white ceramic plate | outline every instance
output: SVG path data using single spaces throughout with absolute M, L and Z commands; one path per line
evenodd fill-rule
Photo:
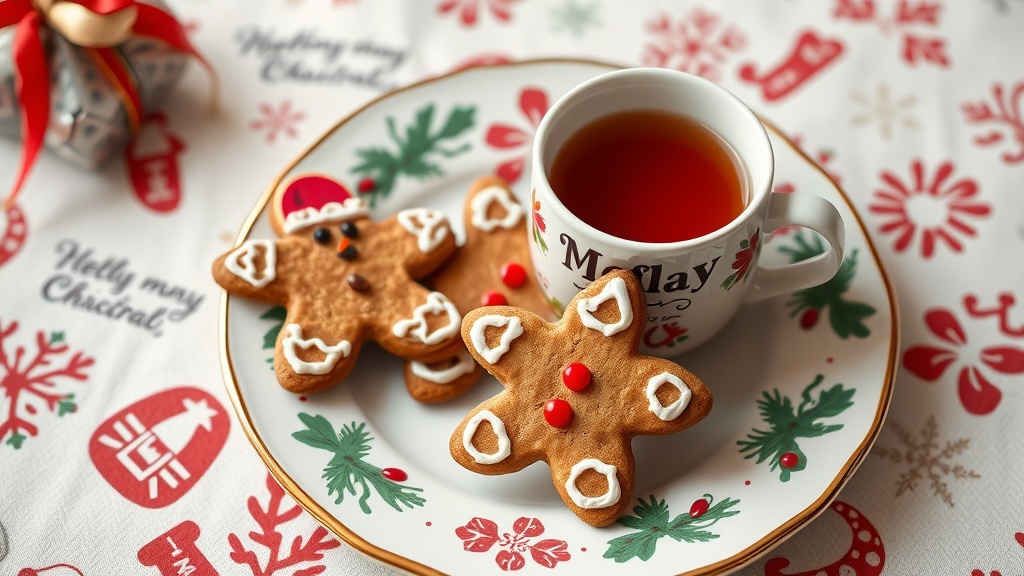
M 402 362 L 370 344 L 345 383 L 308 398 L 286 393 L 275 381 L 264 338 L 281 323 L 269 306 L 233 297 L 222 299 L 222 356 L 228 391 L 249 439 L 278 480 L 301 505 L 353 547 L 388 564 L 416 573 L 546 573 L 552 567 L 562 574 L 700 574 L 726 572 L 741 567 L 786 539 L 824 510 L 860 464 L 879 431 L 892 393 L 898 329 L 892 290 L 854 209 L 829 177 L 774 128 L 768 128 L 777 155 L 776 188 L 819 194 L 837 206 L 847 225 L 847 261 L 839 279 L 817 289 L 748 306 L 717 338 L 677 360 L 704 380 L 716 395 L 712 414 L 693 428 L 669 437 L 639 437 L 633 443 L 638 468 L 633 509 L 617 523 L 599 530 L 581 522 L 559 500 L 544 462 L 509 476 L 478 476 L 458 466 L 447 453 L 450 433 L 470 409 L 501 388 L 487 376 L 467 396 L 445 405 L 420 405 L 408 397 L 402 378 Z M 511 178 L 522 169 L 513 186 L 520 198 L 529 198 L 527 156 L 532 133 L 543 109 L 576 84 L 612 68 L 600 63 L 550 60 L 475 68 L 429 80 L 380 98 L 338 124 L 287 169 L 255 206 L 237 238 L 272 238 L 267 206 L 275 188 L 304 173 L 327 174 L 355 189 L 365 176 L 375 180 L 374 213 L 380 217 L 408 207 L 425 206 L 444 210 L 460 229 L 461 200 L 473 178 L 497 171 Z M 789 230 L 765 244 L 763 258 L 781 263 L 815 253 L 815 236 Z M 690 508 L 701 499 L 708 500 L 707 510 L 693 518 Z M 405 157 L 410 168 L 397 169 L 389 158 Z

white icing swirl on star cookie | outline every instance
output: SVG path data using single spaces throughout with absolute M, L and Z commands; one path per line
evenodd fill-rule
M 276 278 L 276 246 L 274 242 L 269 240 L 247 240 L 227 256 L 224 263 L 226 270 L 257 288 L 263 288 Z M 254 260 L 260 253 L 262 249 L 265 264 L 263 268 L 258 270 Z
M 645 392 L 649 402 L 649 410 L 660 419 L 667 422 L 676 419 L 686 408 L 691 398 L 692 394 L 690 390 L 678 376 L 666 372 L 657 375 L 649 379 Z M 666 383 L 672 385 L 679 391 L 680 395 L 676 400 L 667 406 L 663 405 L 656 395 L 657 390 Z
M 511 229 L 519 222 L 523 215 L 523 209 L 511 196 L 507 190 L 499 186 L 491 186 L 477 193 L 470 202 L 471 216 L 471 222 L 473 226 L 485 232 L 489 232 L 498 227 L 506 229 Z M 505 210 L 505 216 L 500 219 L 487 218 L 488 208 L 494 203 L 499 205 Z
M 512 341 L 523 333 L 523 328 L 519 318 L 492 314 L 483 316 L 475 321 L 470 330 L 471 343 L 478 354 L 491 364 L 496 364 L 509 349 Z M 487 327 L 494 327 L 501 328 L 507 326 L 501 336 L 498 345 L 493 348 L 487 346 L 485 331 Z
M 607 507 L 617 503 L 621 495 L 621 489 L 616 476 L 617 470 L 614 465 L 606 464 L 596 458 L 588 458 L 577 463 L 571 468 L 570 475 L 565 484 L 566 491 L 572 501 L 579 507 L 585 509 L 598 509 Z M 593 470 L 605 476 L 608 486 L 607 492 L 599 496 L 591 497 L 583 495 L 576 486 L 576 480 L 585 470 Z
M 463 446 L 467 453 L 472 456 L 477 463 L 489 465 L 500 462 L 511 454 L 511 442 L 507 434 L 504 423 L 499 417 L 489 410 L 482 410 L 469 419 L 463 433 Z M 490 423 L 491 427 L 497 438 L 498 445 L 496 451 L 491 454 L 481 453 L 472 443 L 473 437 L 481 423 L 485 420 Z
M 327 345 L 321 338 L 302 339 L 302 326 L 294 322 L 285 326 L 286 335 L 282 342 L 283 352 L 285 357 L 295 374 L 307 374 L 322 375 L 331 371 L 340 358 L 347 357 L 351 350 L 351 343 L 346 340 L 340 340 L 336 345 Z M 323 360 L 311 362 L 299 359 L 296 348 L 307 349 L 314 347 L 326 355 Z

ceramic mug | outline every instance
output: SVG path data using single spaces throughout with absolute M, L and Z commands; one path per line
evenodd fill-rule
M 573 88 L 550 108 L 536 131 L 532 156 L 532 261 L 544 292 L 555 309 L 601 275 L 615 269 L 631 269 L 642 282 L 647 296 L 647 320 L 640 351 L 648 355 L 671 356 L 692 350 L 720 331 L 744 304 L 824 283 L 836 275 L 843 258 L 844 224 L 836 208 L 826 200 L 812 194 L 772 194 L 774 155 L 767 133 L 755 114 L 727 90 L 700 77 L 666 69 L 634 68 L 605 73 Z M 745 184 L 745 209 L 728 224 L 704 236 L 675 242 L 649 243 L 616 237 L 586 224 L 561 202 L 547 179 L 558 150 L 572 134 L 595 119 L 614 113 L 639 109 L 669 111 L 697 121 L 721 137 L 737 155 Z M 824 253 L 803 261 L 775 268 L 757 264 L 765 236 L 785 226 L 804 226 L 821 234 L 829 247 Z

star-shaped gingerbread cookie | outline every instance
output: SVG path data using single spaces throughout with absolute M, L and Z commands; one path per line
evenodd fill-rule
M 459 337 L 461 315 L 443 293 L 429 291 L 414 281 L 435 271 L 455 251 L 455 238 L 443 213 L 425 209 L 407 209 L 381 222 L 371 220 L 365 203 L 336 182 L 322 176 L 302 176 L 286 188 L 295 193 L 280 203 L 286 207 L 275 225 L 284 236 L 275 240 L 251 239 L 215 260 L 213 278 L 228 292 L 247 298 L 283 305 L 288 313 L 275 345 L 274 370 L 280 385 L 294 393 L 313 393 L 342 381 L 352 370 L 364 342 L 371 339 L 396 356 L 428 365 L 457 355 L 464 346 Z M 435 385 L 439 388 L 419 391 L 423 400 L 438 401 L 455 397 L 473 384 L 462 381 Z
M 455 460 L 471 471 L 491 475 L 513 473 L 541 459 L 550 465 L 553 483 L 567 506 L 584 521 L 595 526 L 607 526 L 624 512 L 632 498 L 635 471 L 631 443 L 633 436 L 670 434 L 688 428 L 703 419 L 712 407 L 711 393 L 699 378 L 670 360 L 641 355 L 638 351 L 646 305 L 642 288 L 631 272 L 618 269 L 596 280 L 570 301 L 561 320 L 552 324 L 533 314 L 514 307 L 484 307 L 465 314 L 461 334 L 474 358 L 503 384 L 505 390 L 480 404 L 461 422 L 450 438 L 450 451 Z

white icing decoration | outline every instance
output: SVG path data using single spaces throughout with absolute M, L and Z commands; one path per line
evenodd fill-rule
M 589 458 L 579 462 L 572 467 L 570 475 L 565 485 L 566 490 L 571 500 L 579 507 L 585 509 L 598 509 L 607 507 L 617 503 L 621 495 L 620 486 L 616 476 L 617 470 L 615 466 L 604 463 L 597 459 Z M 591 497 L 584 496 L 576 486 L 575 482 L 580 475 L 589 468 L 601 474 L 605 475 L 608 486 L 608 490 L 601 496 Z
M 515 202 L 507 190 L 499 186 L 491 186 L 477 193 L 470 202 L 471 214 L 471 222 L 473 226 L 485 232 L 489 232 L 498 227 L 511 229 L 519 222 L 523 215 L 523 210 L 519 203 Z M 488 209 L 494 201 L 503 207 L 507 215 L 502 219 L 489 219 L 487 215 Z
M 449 384 L 461 376 L 472 372 L 476 364 L 468 352 L 464 351 L 455 357 L 457 362 L 450 367 L 436 370 L 423 363 L 416 361 L 411 361 L 410 366 L 411 372 L 416 376 L 425 380 L 438 384 Z
M 339 359 L 348 356 L 351 350 L 351 344 L 346 340 L 340 340 L 336 345 L 328 345 L 320 338 L 302 339 L 302 327 L 296 323 L 286 325 L 287 334 L 282 343 L 285 357 L 296 374 L 309 374 L 322 375 L 331 371 Z M 297 356 L 296 347 L 307 349 L 314 345 L 318 350 L 326 355 L 323 360 L 316 362 L 307 362 L 302 360 Z
M 421 208 L 402 210 L 397 215 L 397 220 L 404 229 L 417 237 L 417 247 L 423 253 L 429 253 L 438 247 L 448 235 L 449 229 L 446 216 L 439 211 Z
M 401 320 L 394 325 L 393 332 L 395 336 L 414 338 L 424 344 L 431 345 L 439 343 L 457 334 L 461 325 L 461 316 L 454 305 L 448 299 L 445 295 L 439 292 L 432 292 L 428 294 L 426 303 L 419 306 L 413 311 L 413 318 Z M 432 315 L 445 313 L 449 319 L 447 324 L 428 334 L 429 325 L 426 317 L 428 313 Z
M 630 325 L 633 317 L 631 304 L 626 284 L 622 278 L 612 278 L 605 286 L 599 294 L 593 297 L 581 299 L 577 305 L 577 311 L 584 326 L 601 332 L 606 336 L 611 336 L 621 331 Z M 618 321 L 610 324 L 602 322 L 591 314 L 596 311 L 601 304 L 612 298 L 616 301 L 620 317 Z
M 692 395 L 691 391 L 678 376 L 665 372 L 649 379 L 646 389 L 646 395 L 649 401 L 649 409 L 660 419 L 667 422 L 676 419 L 687 407 Z M 678 389 L 681 396 L 668 406 L 664 406 L 656 396 L 657 390 L 665 383 L 673 385 Z
M 248 240 L 229 254 L 225 261 L 225 268 L 236 276 L 246 281 L 257 288 L 262 288 L 274 280 L 276 276 L 276 246 L 273 241 L 265 240 Z M 261 246 L 264 250 L 265 266 L 263 270 L 256 270 L 255 259 Z M 262 273 L 262 277 L 257 278 L 256 273 Z
M 502 420 L 492 412 L 488 410 L 482 410 L 469 419 L 463 433 L 463 446 L 467 453 L 471 455 L 478 464 L 494 464 L 502 461 L 511 454 L 511 443 Z M 490 423 L 493 431 L 497 437 L 498 446 L 496 451 L 491 454 L 482 453 L 472 444 L 472 440 L 480 423 L 485 420 Z
M 471 342 L 477 352 L 490 364 L 496 364 L 499 360 L 510 348 L 511 342 L 523 333 L 523 329 L 520 318 L 497 315 L 485 315 L 475 321 L 470 330 Z M 499 344 L 494 348 L 489 348 L 486 342 L 485 329 L 490 326 L 500 328 L 508 325 L 501 336 Z
M 286 216 L 283 228 L 285 233 L 289 234 L 307 226 L 328 221 L 346 220 L 369 215 L 369 211 L 364 201 L 359 198 L 350 197 L 341 202 L 328 202 L 318 209 L 313 207 L 303 208 L 290 213 Z

